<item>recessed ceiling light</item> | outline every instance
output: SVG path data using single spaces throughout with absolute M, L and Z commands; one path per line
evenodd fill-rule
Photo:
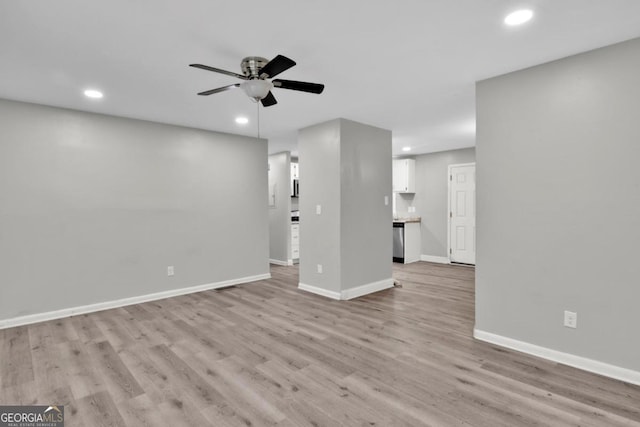
M 402 148 L 402 151 L 409 152 L 407 151 L 411 151 L 411 147 L 407 146 L 406 146 Z
M 522 10 L 514 11 L 505 17 L 504 23 L 509 26 L 515 26 L 523 24 L 529 21 L 533 16 L 533 11 L 528 9 L 524 9 Z
M 248 118 L 244 117 L 237 117 L 235 120 L 236 123 L 239 124 L 243 125 L 248 123 L 249 122 Z
M 92 89 L 88 89 L 84 91 L 84 95 L 87 97 L 97 99 L 99 99 L 103 97 L 103 93 L 97 90 Z

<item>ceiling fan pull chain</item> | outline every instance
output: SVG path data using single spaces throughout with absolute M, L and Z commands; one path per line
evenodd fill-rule
M 256 102 L 257 114 L 257 136 L 259 140 L 260 138 L 260 103 L 258 102 Z

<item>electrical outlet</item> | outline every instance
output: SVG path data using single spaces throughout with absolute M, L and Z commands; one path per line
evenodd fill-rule
M 408 212 L 413 213 L 415 213 L 416 209 L 414 206 L 410 206 L 408 209 Z
M 317 272 L 318 274 L 322 274 L 323 272 L 323 268 L 322 264 L 317 264 Z
M 577 314 L 576 312 L 564 311 L 564 326 L 566 327 L 573 328 L 577 328 Z
M 316 213 L 317 215 L 321 215 L 322 211 L 322 209 L 321 205 L 317 205 L 316 208 Z
M 174 271 L 174 266 L 168 266 L 167 269 L 167 276 L 174 276 L 175 272 Z

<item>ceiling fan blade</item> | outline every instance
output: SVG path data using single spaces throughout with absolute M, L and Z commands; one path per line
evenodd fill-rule
M 204 96 L 213 94 L 225 91 L 239 87 L 241 87 L 239 83 L 231 85 L 230 85 L 202 92 L 198 93 L 198 95 L 202 95 Z
M 322 84 L 287 80 L 277 79 L 272 81 L 274 87 L 280 88 L 300 91 L 318 94 L 322 93 L 324 89 L 324 85 Z
M 196 68 L 199 68 L 205 70 L 223 74 L 239 78 L 244 80 L 248 80 L 248 77 L 245 76 L 240 74 L 220 69 L 201 64 L 190 64 L 189 66 Z
M 260 71 L 260 76 L 264 79 L 263 75 L 268 78 L 272 78 L 286 70 L 296 65 L 296 62 L 282 55 L 278 55 L 266 64 Z
M 271 91 L 269 91 L 267 95 L 261 101 L 262 105 L 265 107 L 271 106 L 277 104 L 277 101 Z

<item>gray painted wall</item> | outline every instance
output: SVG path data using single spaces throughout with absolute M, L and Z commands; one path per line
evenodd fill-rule
M 341 123 L 341 145 L 340 149 L 341 171 L 341 219 L 340 228 L 341 234 L 342 290 L 352 288 L 392 277 L 392 208 L 391 197 L 392 191 L 391 132 L 386 130 L 343 119 Z M 388 205 L 383 204 L 386 195 L 388 199 Z
M 299 200 L 300 220 L 300 255 L 299 274 L 301 283 L 322 288 L 334 292 L 340 292 L 341 269 L 340 258 L 340 193 L 341 189 L 340 138 L 340 119 L 330 121 L 299 130 L 299 142 L 298 146 L 300 187 L 301 196 Z M 322 215 L 316 215 L 316 205 L 322 205 Z M 317 274 L 317 264 L 323 264 L 323 274 Z
M 270 191 L 273 185 L 275 185 L 275 206 L 269 206 L 269 222 L 270 244 L 269 258 L 274 260 L 281 261 L 286 263 L 291 257 L 291 225 L 290 168 L 290 152 L 284 152 L 268 156 L 269 167 L 268 178 Z
M 299 136 L 300 183 L 302 196 L 299 201 L 301 218 L 300 233 L 300 283 L 334 292 L 338 292 L 391 278 L 392 250 L 391 175 L 391 132 L 343 119 L 338 119 L 301 130 Z M 316 215 L 316 205 L 322 205 L 322 215 Z M 317 264 L 323 264 L 323 274 L 317 273 Z M 384 205 L 384 195 L 389 196 L 389 205 Z
M 9 101 L 0 100 L 0 256 L 2 271 L 0 291 L 0 319 L 4 319 L 268 273 L 267 142 L 263 140 Z M 175 265 L 175 277 L 167 277 L 168 265 Z
M 477 248 L 476 327 L 481 330 L 634 370 L 640 371 L 640 342 L 637 338 L 640 321 L 639 251 L 640 233 L 640 128 L 640 39 L 629 41 L 481 82 L 477 86 Z M 563 328 L 563 310 L 577 311 L 578 329 Z
M 448 257 L 447 249 L 448 241 L 448 166 L 454 164 L 470 163 L 475 162 L 475 147 L 427 154 L 414 157 L 416 161 L 416 194 L 405 194 L 397 193 L 396 198 L 397 215 L 401 217 L 411 217 L 418 216 L 422 218 L 421 224 L 422 254 L 431 256 Z M 409 206 L 417 207 L 415 213 L 408 213 Z

